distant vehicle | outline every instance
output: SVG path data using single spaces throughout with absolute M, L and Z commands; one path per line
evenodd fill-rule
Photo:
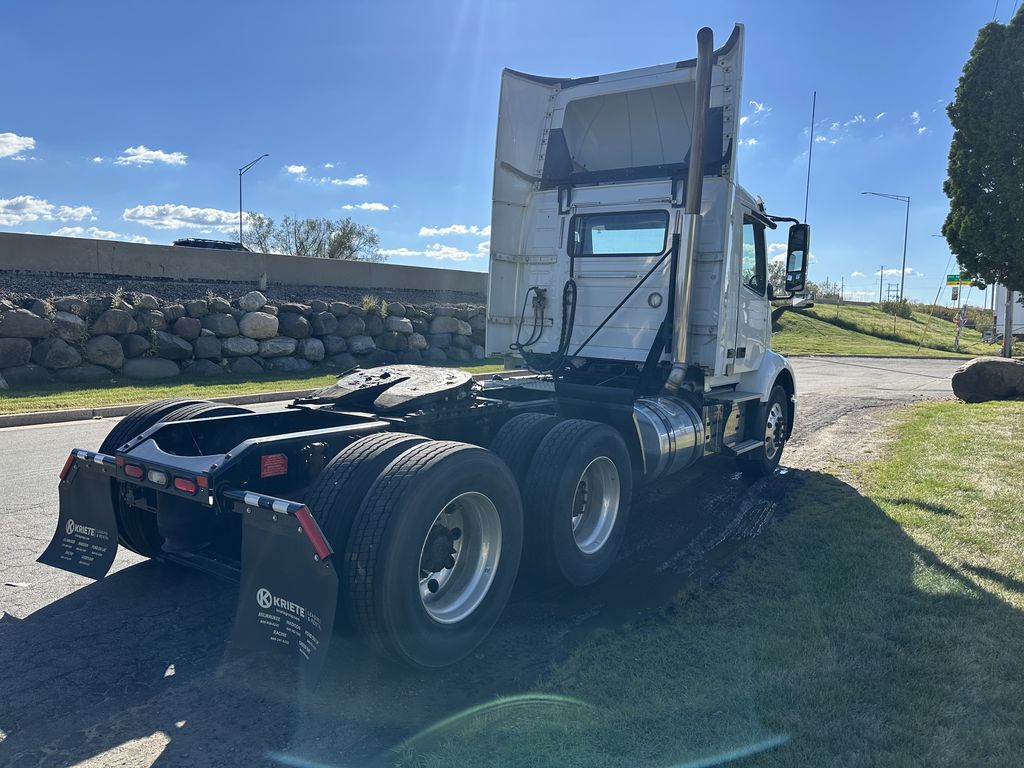
M 249 249 L 240 243 L 232 241 L 225 241 L 195 238 L 186 238 L 173 241 L 173 245 L 178 246 L 238 251 L 250 252 Z

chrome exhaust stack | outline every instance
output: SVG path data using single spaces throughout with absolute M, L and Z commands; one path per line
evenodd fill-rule
M 664 389 L 670 394 L 675 394 L 684 382 L 687 369 L 687 352 L 693 277 L 693 264 L 699 243 L 704 165 L 704 150 L 707 116 L 710 103 L 711 78 L 714 52 L 712 29 L 703 26 L 697 34 L 696 84 L 685 208 L 682 220 L 681 252 L 674 255 L 678 260 L 674 288 L 674 323 L 672 345 L 672 367 Z

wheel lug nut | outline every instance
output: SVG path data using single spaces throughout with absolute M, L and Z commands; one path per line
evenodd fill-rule
M 455 564 L 455 560 L 453 556 L 449 556 L 446 560 L 444 566 L 447 570 L 453 568 Z
M 436 593 L 439 588 L 439 582 L 435 579 L 430 579 L 427 583 L 427 588 L 430 593 Z
M 462 534 L 461 529 L 457 528 L 452 528 L 450 532 L 450 536 L 453 541 L 459 540 Z

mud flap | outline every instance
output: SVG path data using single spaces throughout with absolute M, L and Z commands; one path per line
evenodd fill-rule
M 59 511 L 57 527 L 51 542 L 37 560 L 38 562 L 94 579 L 101 579 L 107 574 L 117 553 L 117 525 L 111 490 L 111 479 L 114 474 L 114 458 L 77 449 L 72 454 L 59 486 Z
M 325 661 L 333 628 L 338 592 L 338 581 L 329 549 L 318 551 L 307 532 L 308 525 L 316 526 L 305 507 L 299 504 L 275 500 L 278 508 L 266 508 L 254 499 L 249 503 L 236 503 L 236 509 L 243 517 L 240 588 L 232 644 L 236 648 L 288 657 L 302 667 L 303 676 L 316 675 Z M 322 537 L 317 526 L 316 534 Z

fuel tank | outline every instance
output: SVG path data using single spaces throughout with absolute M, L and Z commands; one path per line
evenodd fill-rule
M 637 428 L 644 460 L 644 480 L 649 481 L 673 474 L 689 466 L 704 454 L 704 427 L 703 420 L 697 410 L 688 403 L 676 397 L 662 396 L 658 397 L 637 399 L 634 406 L 634 418 Z

